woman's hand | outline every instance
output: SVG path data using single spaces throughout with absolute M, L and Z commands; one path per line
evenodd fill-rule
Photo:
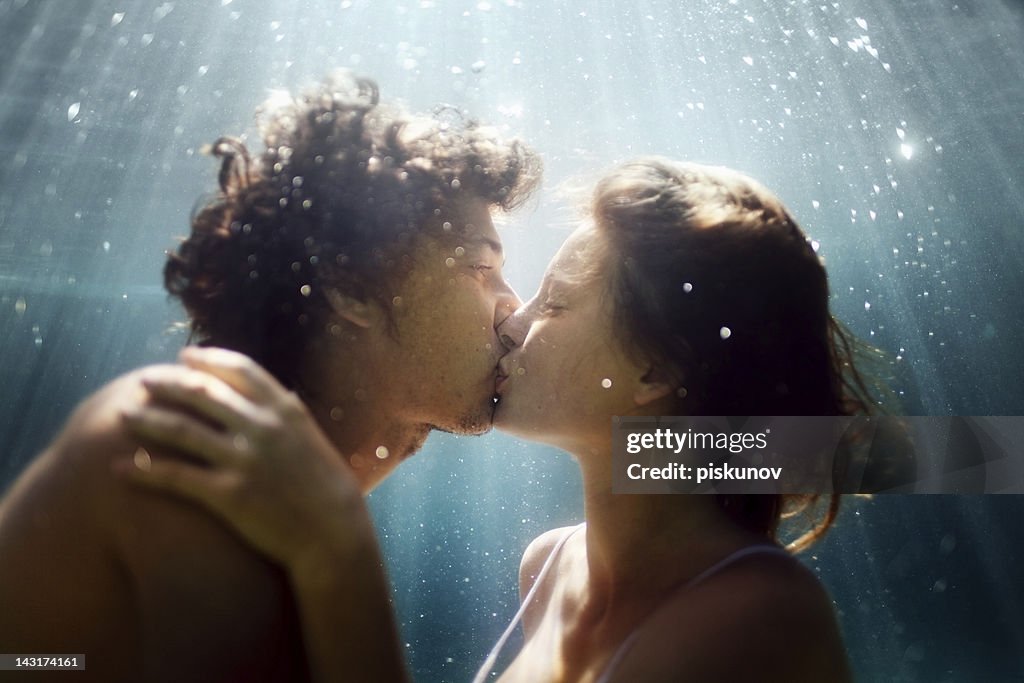
M 141 452 L 132 460 L 115 462 L 115 471 L 138 483 L 172 493 L 200 503 L 234 527 L 251 544 L 290 570 L 335 564 L 372 541 L 373 531 L 359 485 L 343 456 L 336 451 L 301 400 L 248 357 L 225 349 L 188 347 L 179 355 L 185 367 L 147 369 L 141 380 L 151 396 L 150 403 L 122 415 L 126 428 L 145 445 L 168 447 L 198 459 L 199 463 Z
M 192 348 L 182 351 L 183 366 L 146 369 L 142 379 L 152 401 L 123 417 L 126 427 L 142 444 L 174 449 L 199 462 L 139 451 L 134 459 L 115 462 L 115 471 L 138 483 L 200 503 L 234 527 L 253 546 L 286 567 L 298 603 L 310 671 L 317 682 L 359 680 L 407 682 L 390 593 L 374 531 L 359 485 L 348 465 L 319 428 L 306 406 L 251 359 L 228 350 Z

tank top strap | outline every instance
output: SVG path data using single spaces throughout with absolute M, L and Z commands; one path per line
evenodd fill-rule
M 568 530 L 558 541 L 546 559 L 537 575 L 531 588 L 527 593 L 512 620 L 490 652 L 474 678 L 472 683 L 484 683 L 490 674 L 499 655 L 504 646 L 521 621 L 526 610 L 531 603 L 539 587 L 568 539 L 585 526 L 585 522 Z
M 659 611 L 677 595 L 705 580 L 738 560 L 753 554 L 772 554 L 786 557 L 792 559 L 792 555 L 784 549 L 775 545 L 759 544 L 742 548 L 734 552 L 692 578 L 670 591 L 669 597 L 650 615 L 637 625 L 621 644 L 607 664 L 602 674 L 595 683 L 607 683 L 613 673 L 638 638 L 645 624 Z

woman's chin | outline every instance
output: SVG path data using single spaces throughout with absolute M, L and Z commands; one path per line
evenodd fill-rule
M 492 426 L 496 429 L 505 433 L 531 440 L 538 440 L 535 431 L 536 425 L 520 412 L 515 410 L 506 398 L 502 397 L 496 404 L 493 415 Z

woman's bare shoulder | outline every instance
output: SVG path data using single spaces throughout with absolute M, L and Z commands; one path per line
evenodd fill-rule
M 776 682 L 826 681 L 844 683 L 851 679 L 831 596 L 812 571 L 795 558 L 772 554 L 757 554 L 733 563 L 698 586 L 672 597 L 649 621 L 611 680 L 731 681 L 744 680 Z
M 538 536 L 527 546 L 522 558 L 519 575 L 520 585 L 520 597 L 524 597 L 532 587 L 545 562 L 560 541 L 578 527 L 572 526 L 551 529 Z

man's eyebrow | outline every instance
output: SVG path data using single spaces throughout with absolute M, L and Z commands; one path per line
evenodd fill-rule
M 502 243 L 483 235 L 478 235 L 470 238 L 470 242 L 479 245 L 487 246 L 499 256 L 503 255 L 503 248 Z
M 502 266 L 504 266 L 505 261 L 504 256 L 503 247 L 501 242 L 490 238 L 484 235 L 474 235 L 468 238 L 468 243 L 473 247 L 489 247 L 495 254 L 495 255 L 502 259 Z

